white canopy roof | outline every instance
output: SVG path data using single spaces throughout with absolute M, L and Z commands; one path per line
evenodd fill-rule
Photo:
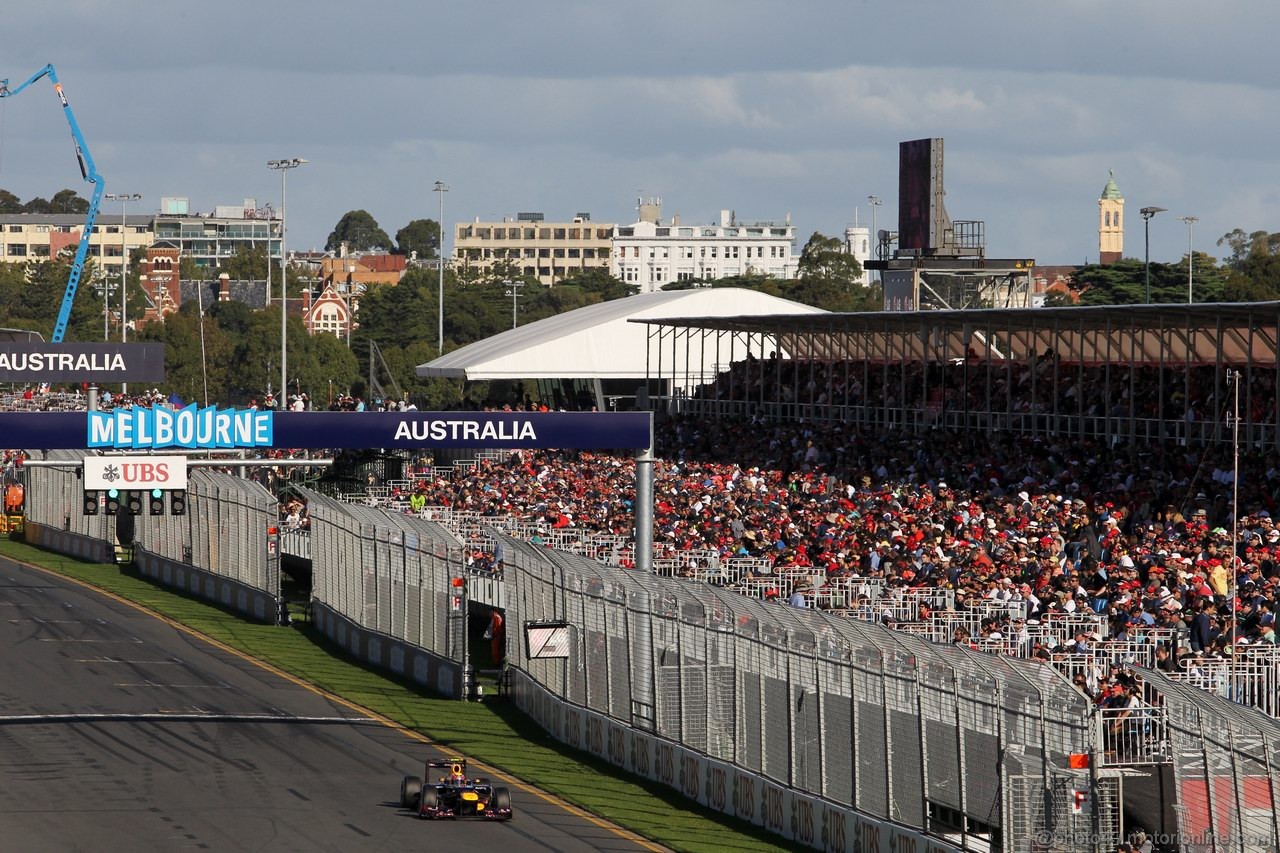
M 740 317 L 785 314 L 826 314 L 823 310 L 751 290 L 736 288 L 701 288 L 690 290 L 646 293 L 593 305 L 523 326 L 465 346 L 416 368 L 417 376 L 460 378 L 471 380 L 526 379 L 583 379 L 644 378 L 651 326 L 629 320 L 701 317 Z M 714 363 L 715 352 L 700 363 L 698 353 L 689 354 L 691 365 Z

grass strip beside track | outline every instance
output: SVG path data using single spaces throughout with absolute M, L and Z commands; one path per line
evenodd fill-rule
M 291 629 L 255 624 L 207 603 L 157 585 L 111 565 L 89 563 L 0 538 L 0 555 L 55 571 L 120 596 L 305 681 L 425 735 L 436 742 L 498 768 L 598 816 L 670 848 L 691 853 L 719 851 L 779 851 L 793 849 L 765 831 L 693 804 L 665 786 L 636 779 L 589 754 L 565 747 L 513 707 L 502 703 L 464 703 L 430 697 L 412 686 L 345 658 L 322 636 L 306 625 Z M 388 779 L 388 790 L 394 790 L 398 780 Z

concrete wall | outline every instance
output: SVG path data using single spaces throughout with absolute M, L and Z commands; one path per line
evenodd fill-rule
M 113 547 L 111 543 L 96 538 L 60 530 L 35 523 L 28 520 L 25 524 L 25 540 L 30 544 L 63 554 L 98 563 L 110 563 L 114 561 Z
M 796 846 L 840 853 L 948 853 L 962 849 L 895 825 L 863 816 L 851 809 L 801 793 L 646 732 L 629 727 L 593 711 L 560 700 L 525 673 L 513 667 L 510 671 L 513 701 L 559 741 L 588 752 L 620 768 L 668 786 L 704 806 L 743 819 L 794 842 Z
M 279 616 L 277 598 L 263 591 L 230 578 L 143 551 L 139 548 L 135 552 L 135 564 L 142 575 L 161 585 L 184 591 L 214 603 L 227 607 L 252 620 L 275 625 Z
M 363 628 L 322 603 L 313 600 L 313 618 L 317 627 L 323 634 L 353 657 L 365 663 L 411 680 L 447 698 L 460 699 L 463 694 L 462 666 L 457 662 L 392 637 Z

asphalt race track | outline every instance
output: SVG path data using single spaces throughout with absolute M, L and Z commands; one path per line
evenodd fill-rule
M 129 606 L 47 573 L 0 559 L 0 849 L 7 851 L 373 851 L 438 850 L 567 851 L 652 849 L 526 791 L 511 788 L 516 818 L 509 823 L 419 821 L 398 807 L 400 777 L 421 774 L 424 759 L 443 756 L 423 743 Z

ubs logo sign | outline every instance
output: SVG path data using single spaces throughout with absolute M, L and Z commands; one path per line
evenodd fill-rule
M 181 456 L 141 456 L 137 457 L 121 456 L 86 456 L 83 462 L 83 487 L 88 490 L 133 489 L 152 489 L 181 490 L 187 487 L 187 472 L 186 459 Z

